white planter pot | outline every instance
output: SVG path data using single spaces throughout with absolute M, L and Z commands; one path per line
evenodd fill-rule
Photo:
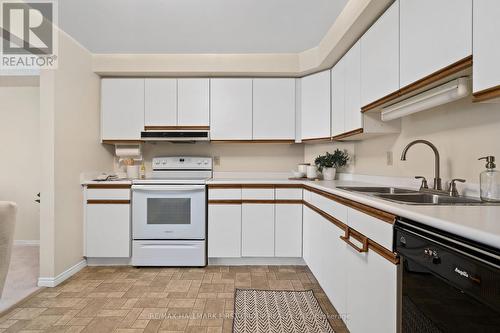
M 322 172 L 323 174 L 323 179 L 326 180 L 334 180 L 336 175 L 336 168 L 323 168 Z

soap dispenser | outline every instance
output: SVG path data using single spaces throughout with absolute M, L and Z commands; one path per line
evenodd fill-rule
M 486 160 L 486 170 L 480 173 L 480 196 L 483 201 L 490 202 L 500 202 L 500 173 L 496 170 L 495 157 L 493 156 L 480 157 L 479 160 Z

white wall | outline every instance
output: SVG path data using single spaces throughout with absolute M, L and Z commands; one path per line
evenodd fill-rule
M 108 170 L 112 164 L 113 159 L 110 147 L 106 147 L 99 143 L 100 123 L 100 78 L 92 72 L 92 55 L 64 33 L 59 33 L 58 70 L 43 70 L 40 75 L 42 178 L 40 273 L 41 277 L 53 278 L 82 260 L 83 252 L 83 224 L 82 189 L 79 183 L 80 172 L 90 170 Z
M 2 162 L 0 166 L 0 201 L 13 201 L 17 203 L 18 209 L 14 240 L 39 241 L 39 204 L 35 203 L 36 195 L 40 190 L 40 173 L 39 166 L 40 156 L 39 133 L 39 86 L 4 86 L 0 87 L 0 98 L 1 104 L 0 113 L 0 154 Z
M 431 183 L 434 172 L 434 157 L 431 149 L 423 145 L 417 145 L 411 148 L 407 155 L 407 161 L 400 161 L 401 153 L 406 144 L 416 139 L 427 139 L 436 145 L 441 155 L 441 175 L 444 180 L 455 178 L 465 178 L 468 183 L 479 184 L 479 174 L 484 168 L 484 162 L 476 161 L 479 157 L 487 155 L 494 155 L 500 160 L 500 104 L 473 103 L 469 97 L 456 102 L 412 115 L 402 119 L 402 130 L 400 134 L 384 136 L 350 144 L 352 148 L 348 148 L 355 154 L 355 162 L 351 170 L 359 174 L 411 177 L 418 175 L 426 176 Z M 307 145 L 305 149 L 305 160 L 309 162 L 318 150 L 318 145 Z M 392 166 L 387 165 L 387 152 L 392 152 L 394 162 Z M 326 146 L 333 150 L 336 146 L 331 144 Z
M 156 156 L 183 155 L 216 156 L 220 157 L 220 165 L 214 165 L 214 171 L 231 172 L 289 172 L 295 168 L 297 164 L 302 162 L 304 157 L 304 147 L 299 144 L 239 144 L 235 143 L 205 144 L 180 144 L 159 143 L 155 144 L 145 144 L 143 147 L 143 153 L 145 160 L 145 165 L 148 172 L 151 168 L 151 159 Z

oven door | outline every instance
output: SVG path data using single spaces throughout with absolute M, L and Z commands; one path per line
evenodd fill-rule
M 188 240 L 205 239 L 206 209 L 206 190 L 204 185 L 132 185 L 132 214 L 133 236 L 134 240 L 149 239 L 153 240 L 166 239 L 184 239 Z

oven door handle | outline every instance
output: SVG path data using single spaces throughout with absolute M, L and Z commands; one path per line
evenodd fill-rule
M 205 190 L 205 185 L 173 185 L 161 186 L 141 185 L 132 185 L 132 190 L 135 191 L 196 191 Z

